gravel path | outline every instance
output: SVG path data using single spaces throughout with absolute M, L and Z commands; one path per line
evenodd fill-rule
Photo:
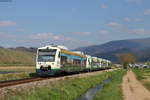
M 127 73 L 123 78 L 122 88 L 124 97 L 124 100 L 150 100 L 150 91 L 149 91 L 137 80 L 135 75 L 132 71 L 128 71 Z

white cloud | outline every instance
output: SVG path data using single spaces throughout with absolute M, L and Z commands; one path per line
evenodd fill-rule
M 22 32 L 26 30 L 22 28 L 18 28 L 19 29 L 15 29 L 17 30 L 15 31 Z
M 99 30 L 98 32 L 103 35 L 105 35 L 109 33 L 109 31 L 107 30 Z
M 135 34 L 142 35 L 146 35 L 150 34 L 150 30 L 142 29 L 144 28 L 135 29 L 129 28 L 126 26 L 125 25 L 114 22 L 113 23 L 109 23 L 108 26 L 112 28 L 116 31 L 122 33 Z
M 102 3 L 101 8 L 108 8 L 108 6 L 104 4 L 103 5 Z
M 0 46 L 8 47 L 9 45 L 9 47 L 12 46 L 10 47 L 17 46 L 24 46 L 31 47 L 29 46 L 38 47 L 52 44 L 53 43 L 57 45 L 63 45 L 68 47 L 72 49 L 83 46 L 86 46 L 92 44 L 85 41 L 80 40 L 69 37 L 63 36 L 64 35 L 59 35 L 49 32 L 40 33 L 34 34 L 20 34 L 18 35 L 8 34 L 1 32 L 0 33 L 0 44 L 1 42 Z
M 136 3 L 140 3 L 145 1 L 147 0 L 125 0 L 128 2 Z
M 36 34 L 29 36 L 34 39 L 46 39 L 59 40 L 61 39 L 60 36 L 55 35 L 52 33 L 40 33 Z
M 140 22 L 144 20 L 140 18 L 132 18 L 126 17 L 125 16 L 124 21 L 129 22 Z
M 140 22 L 144 20 L 140 18 L 139 18 L 135 18 L 134 21 L 136 22 Z
M 15 38 L 15 35 L 6 33 L 4 32 L 0 32 L 0 36 L 2 40 L 3 39 L 8 38 L 6 39 L 11 39 Z
M 90 35 L 92 33 L 90 32 L 74 32 L 75 34 L 84 35 Z
M 131 19 L 127 17 L 123 19 L 125 20 L 123 21 L 130 22 L 131 20 Z
M 126 29 L 125 32 L 133 34 L 144 35 L 150 34 L 150 30 L 142 29 Z
M 146 9 L 144 12 L 144 15 L 150 15 L 150 9 Z
M 16 25 L 16 22 L 10 21 L 0 21 L 0 27 L 4 27 Z
M 107 26 L 112 27 L 121 27 L 122 25 L 116 22 L 109 22 L 107 25 Z

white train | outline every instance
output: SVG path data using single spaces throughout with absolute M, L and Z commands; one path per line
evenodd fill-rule
M 86 55 L 82 52 L 78 51 L 73 51 L 75 52 L 69 51 L 66 47 L 62 46 L 58 46 L 51 45 L 39 48 L 38 48 L 37 52 L 36 63 L 36 70 L 37 74 L 42 75 L 54 75 L 60 73 L 69 73 L 76 72 L 87 71 L 91 71 L 105 69 L 111 68 L 111 61 L 105 59 L 89 56 L 91 55 Z

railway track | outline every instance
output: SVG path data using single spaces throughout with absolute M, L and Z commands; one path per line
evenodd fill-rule
M 37 77 L 33 78 L 28 78 L 24 79 L 12 80 L 0 82 L 0 88 L 11 86 L 21 84 L 30 82 L 39 81 L 47 79 L 51 79 L 49 78 L 44 78 Z

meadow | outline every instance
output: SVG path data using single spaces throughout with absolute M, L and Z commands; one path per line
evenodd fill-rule
M 133 69 L 133 70 L 135 73 L 137 78 L 144 86 L 150 90 L 150 68 L 146 68 L 142 69 Z

